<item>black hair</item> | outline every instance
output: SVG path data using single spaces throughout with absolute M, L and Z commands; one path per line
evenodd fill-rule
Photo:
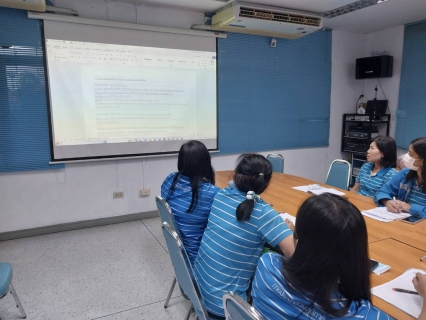
M 426 137 L 419 137 L 421 138 L 414 139 L 410 144 L 419 157 L 423 160 L 423 164 L 419 170 L 421 170 L 421 176 L 422 180 L 419 184 L 419 188 L 420 186 L 422 190 L 422 192 L 426 194 L 426 166 L 424 162 L 426 158 Z M 412 179 L 417 178 L 417 171 L 412 170 L 411 169 L 405 178 L 406 182 Z
M 234 173 L 234 182 L 237 189 L 245 193 L 252 191 L 259 195 L 266 190 L 272 176 L 272 167 L 269 161 L 263 156 L 259 154 L 249 153 L 241 155 L 238 159 L 238 163 Z M 249 219 L 254 208 L 254 202 L 256 201 L 246 199 L 237 206 L 236 213 L 236 218 L 240 221 L 244 221 Z
M 190 205 L 186 212 L 191 212 L 194 210 L 198 200 L 198 195 L 199 187 L 203 181 L 213 184 L 215 183 L 215 175 L 214 170 L 211 164 L 211 157 L 206 147 L 201 141 L 191 140 L 182 145 L 179 151 L 177 167 L 179 168 L 173 180 L 166 200 L 169 198 L 175 187 L 179 176 L 182 175 L 187 176 L 189 179 L 192 191 L 192 196 Z
M 371 142 L 375 142 L 376 145 L 378 149 L 382 154 L 383 152 L 383 156 L 380 161 L 380 165 L 384 168 L 394 168 L 396 167 L 397 155 L 397 148 L 395 140 L 389 136 L 377 136 L 377 137 L 371 140 Z
M 288 260 L 283 258 L 282 272 L 284 277 L 295 292 L 302 290 L 313 298 L 312 303 L 318 303 L 326 312 L 334 317 L 341 317 L 347 313 L 348 309 L 353 301 L 359 303 L 362 298 L 371 302 L 370 281 L 370 272 L 368 250 L 368 236 L 365 222 L 359 210 L 352 204 L 340 196 L 325 193 L 317 196 L 311 196 L 303 202 L 297 213 L 297 222 L 293 236 L 298 240 L 293 256 Z M 333 299 L 338 297 L 340 292 L 347 300 L 342 301 L 345 305 L 339 309 L 333 308 Z

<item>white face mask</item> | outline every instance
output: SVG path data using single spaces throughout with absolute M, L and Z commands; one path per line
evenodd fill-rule
M 403 157 L 402 159 L 404 163 L 405 167 L 411 170 L 417 171 L 419 168 L 420 167 L 414 166 L 414 162 L 419 159 L 416 159 L 412 158 L 407 152 Z

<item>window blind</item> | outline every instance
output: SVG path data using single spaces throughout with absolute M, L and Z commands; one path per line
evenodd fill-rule
M 425 124 L 426 114 L 426 91 L 423 86 L 426 81 L 426 22 L 406 26 L 404 33 L 404 41 L 402 67 L 401 74 L 398 107 L 396 114 L 397 118 L 396 131 L 396 142 L 398 147 L 408 149 L 410 142 L 416 138 L 426 136 Z
M 283 149 L 328 146 L 330 109 L 331 75 L 331 31 L 321 31 L 296 40 L 277 39 L 277 47 L 270 47 L 271 37 L 229 33 L 227 38 L 218 40 L 219 77 L 218 82 L 219 123 L 219 145 L 221 153 L 238 153 L 250 151 L 278 150 Z
M 64 165 L 49 165 L 50 158 L 50 152 L 45 75 L 44 58 L 42 44 L 41 21 L 27 19 L 27 11 L 0 7 L 0 172 L 7 172 L 56 168 Z

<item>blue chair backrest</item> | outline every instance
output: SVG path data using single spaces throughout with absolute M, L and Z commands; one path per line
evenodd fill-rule
M 162 229 L 167 245 L 169 253 L 175 272 L 178 283 L 192 303 L 195 311 L 200 320 L 208 320 L 209 317 L 204 305 L 202 298 L 197 291 L 194 283 L 191 277 L 193 273 L 188 257 L 181 241 L 178 235 L 167 222 L 162 222 Z
M 12 266 L 8 263 L 0 263 L 0 297 L 3 297 L 8 291 L 10 282 L 11 282 L 13 275 L 13 271 Z
M 325 184 L 346 190 L 348 191 L 351 172 L 351 166 L 349 162 L 340 159 L 336 159 L 331 163 L 329 170 L 326 180 Z
M 282 155 L 278 154 L 268 154 L 266 158 L 271 164 L 272 166 L 273 172 L 277 172 L 282 173 L 284 172 L 284 159 Z
M 254 309 L 251 305 L 235 293 L 231 292 L 229 294 L 225 294 L 222 299 L 225 311 L 226 319 L 239 320 L 263 320 L 263 318 L 259 312 Z
M 181 234 L 180 233 L 173 214 L 171 209 L 167 202 L 160 196 L 156 196 L 156 204 L 160 214 L 161 222 L 167 222 L 175 231 L 178 235 L 180 239 L 181 238 Z

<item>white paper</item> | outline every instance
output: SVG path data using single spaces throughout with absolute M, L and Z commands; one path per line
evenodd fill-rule
M 382 299 L 399 309 L 407 313 L 416 318 L 420 315 L 422 307 L 423 301 L 422 297 L 420 295 L 410 294 L 395 291 L 391 288 L 399 288 L 414 291 L 416 291 L 412 282 L 412 280 L 417 272 L 420 272 L 426 275 L 426 271 L 417 269 L 409 269 L 398 277 L 391 281 L 379 286 L 372 288 L 372 293 L 378 297 Z
M 294 225 L 296 225 L 296 218 L 293 216 L 285 212 L 283 212 L 279 214 L 283 220 L 284 221 L 286 220 L 284 219 L 288 219 L 292 222 L 293 222 Z
M 399 220 L 410 216 L 410 214 L 408 213 L 393 213 L 388 211 L 386 207 L 377 207 L 369 210 L 365 210 L 361 212 L 363 215 L 379 221 L 386 222 L 394 221 L 395 220 Z
M 292 188 L 301 191 L 318 195 L 324 193 L 330 193 L 335 194 L 340 196 L 344 196 L 346 194 L 344 193 L 332 188 L 325 188 L 319 185 L 315 184 L 314 185 L 310 185 L 294 187 Z

